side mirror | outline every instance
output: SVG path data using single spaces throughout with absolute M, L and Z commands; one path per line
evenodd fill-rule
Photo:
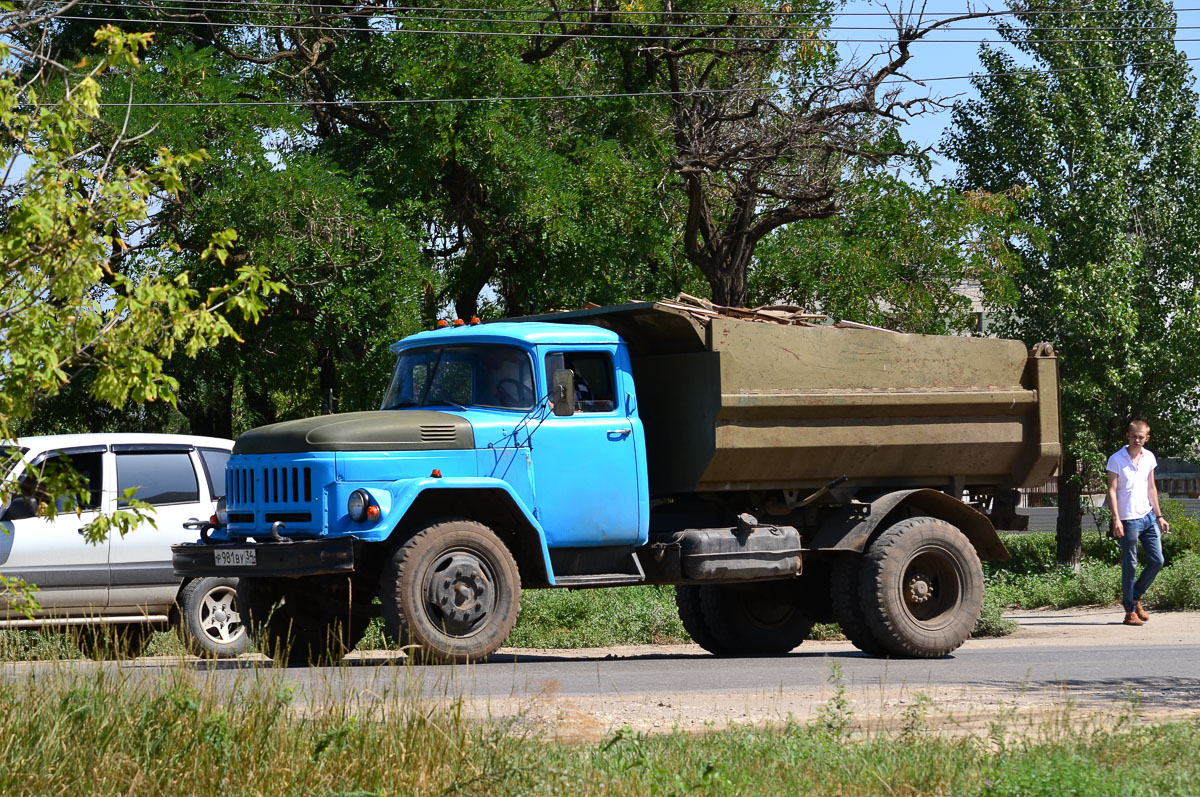
M 550 397 L 553 407 L 553 414 L 557 416 L 572 416 L 575 412 L 575 379 L 574 372 L 569 369 L 558 369 L 552 373 L 552 388 Z

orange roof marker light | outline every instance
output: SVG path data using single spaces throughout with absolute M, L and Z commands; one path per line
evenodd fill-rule
M 440 469 L 436 468 L 432 470 L 431 475 L 432 478 L 442 478 L 442 473 Z
M 470 325 L 479 325 L 481 322 L 479 318 L 477 317 L 472 317 L 470 320 Z
M 445 328 L 449 326 L 449 322 L 445 319 L 439 319 L 436 325 L 436 328 L 439 329 Z
M 453 326 L 456 327 L 460 327 L 464 325 L 464 321 L 460 318 L 456 319 L 455 320 Z

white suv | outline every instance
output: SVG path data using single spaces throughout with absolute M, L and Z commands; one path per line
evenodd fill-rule
M 64 455 L 88 485 L 90 498 L 81 513 L 61 512 L 51 520 L 36 515 L 36 501 L 19 495 L 0 507 L 0 574 L 36 585 L 40 611 L 29 617 L 0 595 L 0 627 L 28 627 L 104 625 L 119 629 L 124 643 L 137 652 L 151 630 L 171 624 L 185 628 L 184 639 L 197 655 L 228 657 L 245 651 L 251 644 L 235 608 L 236 580 L 207 577 L 183 582 L 173 574 L 170 545 L 198 539 L 198 531 L 184 529 L 185 521 L 209 519 L 225 490 L 225 467 L 233 445 L 231 440 L 193 436 L 126 433 L 27 437 L 16 440 L 23 461 L 37 469 Z M 83 540 L 83 528 L 101 512 L 112 513 L 126 504 L 125 491 L 135 486 L 135 498 L 153 506 L 156 527 L 144 522 L 128 533 L 94 545 Z M 31 495 L 37 488 L 24 472 L 12 474 Z

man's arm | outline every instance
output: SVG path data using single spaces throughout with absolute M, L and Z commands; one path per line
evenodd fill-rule
M 1112 513 L 1113 521 L 1113 533 L 1116 538 L 1122 538 L 1124 535 L 1123 525 L 1119 515 L 1117 499 L 1117 490 L 1118 474 L 1111 471 L 1107 471 L 1108 483 L 1108 499 L 1109 507 Z M 1157 502 L 1157 494 L 1153 499 Z
M 1154 476 L 1155 470 L 1151 470 L 1149 477 L 1148 490 L 1148 494 L 1154 514 L 1161 529 L 1164 534 L 1169 533 L 1170 528 L 1170 524 L 1165 518 L 1160 508 L 1159 497 Z

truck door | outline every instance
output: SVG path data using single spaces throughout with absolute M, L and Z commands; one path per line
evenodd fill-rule
M 615 546 L 639 542 L 639 501 L 637 442 L 640 437 L 639 419 L 628 416 L 614 365 L 615 347 L 606 350 L 552 351 L 545 356 L 547 381 L 556 369 L 568 368 L 576 373 L 576 414 L 568 417 L 549 415 L 532 437 L 532 451 L 535 506 L 550 547 Z

